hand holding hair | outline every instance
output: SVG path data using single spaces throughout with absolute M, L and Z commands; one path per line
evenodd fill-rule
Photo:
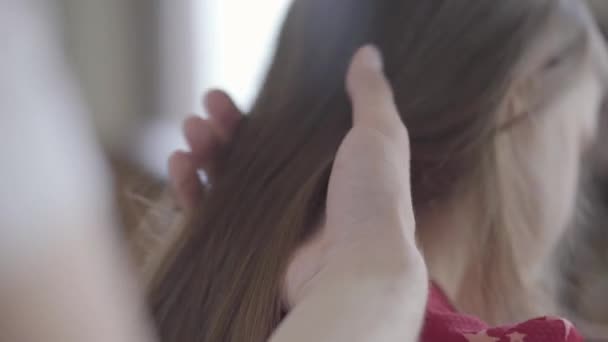
M 404 341 L 416 339 L 422 323 L 427 295 L 427 275 L 423 259 L 415 244 L 415 224 L 411 198 L 409 137 L 393 101 L 392 89 L 384 76 L 381 56 L 375 48 L 368 46 L 358 51 L 353 60 L 347 76 L 347 89 L 352 101 L 353 111 L 353 127 L 341 144 L 334 163 L 330 179 L 325 217 L 318 235 L 296 253 L 287 271 L 284 291 L 285 299 L 291 312 L 274 334 L 272 341 L 354 341 L 389 340 Z M 178 196 L 186 206 L 196 197 L 185 187 L 198 183 L 195 172 L 197 167 L 212 165 L 212 156 L 228 141 L 240 114 L 226 95 L 216 92 L 211 95 L 216 107 L 208 100 L 211 116 L 210 120 L 190 119 L 186 124 L 186 136 L 192 147 L 192 153 L 178 153 L 171 161 L 173 183 Z M 194 130 L 200 134 L 207 131 L 207 137 L 195 137 Z
M 289 267 L 286 282 L 287 299 L 293 310 L 277 331 L 274 341 L 326 341 L 409 341 L 417 338 L 424 314 L 427 292 L 427 275 L 422 257 L 415 244 L 415 224 L 411 198 L 409 165 L 410 161 L 408 133 L 401 120 L 393 100 L 391 87 L 383 74 L 381 57 L 375 48 L 368 46 L 359 50 L 353 59 L 347 78 L 347 86 L 353 107 L 353 126 L 339 148 L 330 177 L 325 220 L 319 234 L 299 251 Z
M 193 208 L 200 199 L 202 186 L 198 170 L 204 171 L 209 176 L 213 176 L 214 161 L 225 145 L 229 143 L 236 128 L 242 117 L 242 113 L 238 110 L 230 97 L 225 92 L 214 90 L 207 93 L 204 99 L 204 104 L 210 117 L 204 119 L 198 116 L 192 116 L 185 120 L 183 127 L 183 132 L 187 142 L 190 147 L 190 151 L 177 151 L 169 158 L 169 171 L 173 192 L 178 205 L 185 210 Z

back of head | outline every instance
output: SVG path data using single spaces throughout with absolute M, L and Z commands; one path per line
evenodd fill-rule
M 336 0 L 295 0 L 285 23 L 273 63 L 256 104 L 238 131 L 211 191 L 163 267 L 151 292 L 151 304 L 163 341 L 264 341 L 280 321 L 282 313 L 280 290 L 282 279 L 290 256 L 314 231 L 315 222 L 323 216 L 325 192 L 330 169 L 338 146 L 350 126 L 350 107 L 344 84 L 346 69 L 355 50 L 365 43 L 375 43 L 384 55 L 387 75 L 395 90 L 395 99 L 411 137 L 413 198 L 415 210 L 421 210 L 447 197 L 479 171 L 486 151 L 484 142 L 497 128 L 495 113 L 504 100 L 513 69 L 546 16 L 550 0 L 513 0 L 491 1 L 465 0 Z

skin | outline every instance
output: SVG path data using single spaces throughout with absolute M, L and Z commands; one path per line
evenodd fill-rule
M 4 32 L 17 30 L 21 35 L 7 38 L 4 43 L 8 53 L 0 57 L 0 90 L 0 154 L 3 160 L 0 182 L 0 283 L 0 341 L 103 342 L 147 342 L 155 341 L 144 316 L 143 296 L 126 262 L 127 256 L 112 215 L 111 183 L 92 130 L 67 64 L 62 58 L 61 40 L 45 7 L 34 1 L 2 2 L 0 6 L 0 29 Z M 78 168 L 73 167 L 73 160 L 78 160 Z
M 501 167 L 498 171 L 508 203 L 527 205 L 535 211 L 536 220 L 533 225 L 538 231 L 518 233 L 522 239 L 515 254 L 525 273 L 525 281 L 534 282 L 546 276 L 543 267 L 550 258 L 573 213 L 579 174 L 580 157 L 593 140 L 597 124 L 597 115 L 606 91 L 608 71 L 606 49 L 589 12 L 579 1 L 561 1 L 561 9 L 550 18 L 547 26 L 528 50 L 515 72 L 514 81 L 506 102 L 500 110 L 497 127 L 507 127 L 497 135 L 494 144 Z M 467 265 L 476 263 L 476 255 L 470 246 L 470 241 L 475 241 L 477 233 L 472 228 L 478 215 L 479 200 L 473 192 L 465 193 L 440 204 L 431 212 L 421 213 L 419 224 L 426 259 L 431 273 L 451 298 L 474 299 L 482 283 L 473 274 L 466 277 Z M 187 184 L 199 184 L 196 169 L 213 170 L 213 158 L 224 147 L 241 115 L 225 93 L 214 91 L 206 97 L 211 119 L 191 119 L 186 122 L 185 133 L 193 152 L 176 154 L 170 161 L 171 174 L 178 199 L 184 208 L 191 208 L 201 194 L 188 189 Z M 532 204 L 520 199 L 522 193 L 534 195 Z M 209 134 L 206 141 L 201 142 L 200 134 Z M 478 311 L 473 303 L 470 312 Z M 507 210 L 522 211 L 515 206 Z M 455 225 L 462 228 L 449 229 Z
M 595 137 L 598 116 L 607 88 L 608 59 L 604 43 L 587 10 L 580 2 L 564 1 L 560 11 L 551 17 L 545 29 L 533 43 L 514 72 L 514 81 L 503 107 L 499 109 L 498 127 L 507 127 L 498 133 L 493 142 L 499 168 L 497 172 L 507 211 L 518 213 L 532 210 L 534 219 L 533 231 L 520 231 L 516 254 L 518 263 L 525 271 L 526 280 L 534 284 L 540 278 L 546 278 L 546 267 L 573 214 L 578 187 L 580 159 Z M 483 282 L 466 272 L 467 267 L 478 263 L 471 241 L 478 241 L 474 223 L 479 214 L 479 200 L 473 191 L 460 193 L 432 211 L 422 214 L 418 224 L 427 263 L 434 278 L 452 298 L 463 298 L 470 303 L 479 292 Z M 475 313 L 476 308 L 466 308 Z M 459 226 L 458 231 L 449 228 Z
M 31 123 L 40 120 L 39 111 L 29 107 L 29 88 L 18 86 L 19 95 L 6 109 L 20 114 L 0 127 L 2 134 L 11 144 L 2 145 L 9 160 L 7 179 L 16 192 L 4 192 L 0 226 L 11 228 L 2 230 L 0 274 L 4 280 L 0 288 L 3 305 L 0 311 L 0 340 L 29 341 L 107 341 L 152 342 L 154 338 L 145 316 L 139 290 L 132 278 L 133 272 L 125 266 L 125 251 L 112 233 L 116 231 L 112 218 L 106 177 L 101 156 L 90 133 L 78 118 L 87 118 L 79 107 L 70 105 L 78 102 L 76 94 L 70 93 L 55 103 L 34 100 L 35 105 L 61 115 L 49 116 L 48 124 L 29 129 Z M 408 143 L 407 130 L 402 126 L 392 99 L 391 89 L 383 75 L 381 59 L 375 49 L 366 47 L 356 55 L 349 73 L 348 89 L 352 99 L 354 126 L 342 145 L 330 182 L 327 218 L 323 232 L 309 250 L 317 251 L 326 249 L 326 253 L 306 253 L 306 248 L 294 261 L 294 265 L 307 265 L 311 276 L 288 281 L 285 285 L 286 300 L 293 305 L 292 311 L 272 337 L 273 342 L 314 341 L 394 341 L 415 340 L 421 327 L 427 291 L 427 275 L 421 255 L 414 246 L 414 229 L 413 214 L 403 215 L 395 209 L 411 202 L 409 176 Z M 48 152 L 54 161 L 42 181 L 33 160 L 16 158 L 13 148 L 20 141 L 26 143 L 25 154 L 34 155 L 41 151 Z M 217 130 L 196 152 L 213 160 L 214 146 L 221 146 L 222 131 Z M 51 92 L 59 85 L 68 85 L 62 80 L 37 74 L 42 93 Z M 358 217 L 367 206 L 375 207 L 390 204 L 385 211 L 364 222 Z M 186 171 L 201 165 L 212 171 L 212 163 L 183 157 L 172 157 L 173 163 L 188 160 Z M 55 127 L 69 127 L 70 135 L 55 135 Z M 376 179 L 365 187 L 351 187 L 361 179 Z M 66 161 L 75 159 L 81 162 L 77 171 Z M 364 144 L 377 153 L 359 153 Z M 100 187 L 68 186 L 75 183 L 79 185 L 94 184 Z M 215 116 L 214 125 L 227 116 Z M 388 250 L 378 247 L 388 245 L 393 247 Z M 21 85 L 11 79 L 8 84 Z M 344 281 L 352 285 L 345 290 Z M 366 169 L 368 163 L 378 166 Z M 225 120 L 219 128 L 227 128 Z
M 409 139 L 392 100 L 391 89 L 383 75 L 380 58 L 375 50 L 369 47 L 363 49 L 355 56 L 348 78 L 348 90 L 353 102 L 354 127 L 345 139 L 338 153 L 329 184 L 327 217 L 319 235 L 297 253 L 288 269 L 284 292 L 287 302 L 292 310 L 272 337 L 270 341 L 326 341 L 413 340 L 418 336 L 422 323 L 427 293 L 426 269 L 421 255 L 415 246 L 414 230 L 415 224 L 412 210 L 403 215 L 403 206 L 412 208 L 409 179 L 409 152 Z M 192 209 L 202 193 L 190 191 L 192 186 L 202 188 L 197 173 L 200 167 L 213 180 L 213 160 L 229 140 L 240 117 L 231 100 L 223 93 L 214 91 L 207 96 L 206 105 L 210 113 L 210 120 L 191 118 L 185 122 L 184 134 L 192 148 L 192 152 L 177 152 L 170 158 L 170 172 L 177 199 L 187 209 Z M 375 179 L 362 187 L 352 184 L 362 184 L 361 179 Z M 386 208 L 382 213 L 374 209 Z
M 169 158 L 169 172 L 171 184 L 177 202 L 182 209 L 189 210 L 194 207 L 202 195 L 203 183 L 198 175 L 199 171 L 209 174 L 212 180 L 215 159 L 216 161 L 217 156 L 230 141 L 238 124 L 242 118 L 242 114 L 237 108 L 232 100 L 225 92 L 218 90 L 213 90 L 206 95 L 203 101 L 209 115 L 209 119 L 204 119 L 198 116 L 192 116 L 185 120 L 183 127 L 183 132 L 191 151 L 177 151 Z
M 126 270 L 121 271 L 120 260 L 116 260 L 114 239 L 104 234 L 113 229 L 105 208 L 99 208 L 99 191 L 75 187 L 67 203 L 61 202 L 66 196 L 57 197 L 56 210 L 47 211 L 46 203 L 34 209 L 42 209 L 47 216 L 31 215 L 33 202 L 16 202 L 12 192 L 6 202 L 15 205 L 13 212 L 22 213 L 14 221 L 2 222 L 2 226 L 11 226 L 6 232 L 20 232 L 4 236 L 2 251 L 14 253 L 3 259 L 2 278 L 7 280 L 0 291 L 3 298 L 35 298 L 36 304 L 49 303 L 36 308 L 36 317 L 31 316 L 33 303 L 17 300 L 2 308 L 2 318 L 16 316 L 17 325 L 9 324 L 1 329 L 11 340 L 28 341 L 48 340 L 53 341 L 142 341 L 151 339 L 141 324 L 133 289 L 122 292 Z M 294 312 L 274 337 L 274 341 L 294 341 L 295 337 L 311 333 L 313 319 L 333 309 L 335 313 L 317 323 L 324 325 L 326 336 L 315 336 L 312 340 L 414 340 L 420 327 L 406 324 L 421 319 L 423 306 L 412 302 L 410 298 L 425 298 L 426 288 L 411 285 L 426 280 L 421 261 L 409 244 L 413 231 L 413 221 L 387 212 L 377 223 L 388 230 L 370 245 L 359 246 L 369 239 L 349 240 L 346 246 L 356 246 L 357 252 L 364 251 L 361 255 L 352 254 L 354 248 L 338 248 L 330 260 L 321 259 L 321 268 L 313 270 L 315 275 L 292 287 Z M 376 86 L 362 90 L 356 86 L 349 87 L 355 107 L 354 143 L 349 141 L 339 159 L 362 163 L 350 157 L 359 150 L 351 147 L 368 139 L 398 166 L 391 171 L 404 177 L 408 175 L 402 164 L 404 155 L 395 153 L 395 146 L 403 147 L 405 130 L 384 132 L 386 122 L 395 118 L 388 89 L 376 66 L 350 80 L 365 80 Z M 219 130 L 209 135 L 211 142 L 197 145 L 211 149 L 172 158 L 172 174 L 179 188 L 198 181 L 193 177 L 198 167 L 213 171 L 213 153 L 219 151 L 232 132 L 229 125 L 218 120 L 228 118 L 224 113 L 204 124 Z M 331 233 L 321 237 L 322 245 L 336 246 L 347 229 L 363 232 L 370 226 L 339 225 L 348 221 L 348 213 L 362 208 L 352 197 L 342 205 L 341 195 L 350 191 L 341 181 L 357 176 L 346 173 L 344 177 L 333 177 L 333 208 L 339 208 L 325 229 Z M 41 195 L 53 196 L 64 191 L 64 187 L 51 187 L 66 181 L 73 182 L 70 176 L 57 182 L 45 175 L 46 186 L 36 187 L 27 182 L 41 177 L 28 173 L 39 168 L 17 161 L 14 165 L 24 173 L 15 186 L 22 198 L 37 198 Z M 59 158 L 86 160 L 96 154 L 93 142 L 83 138 L 83 146 L 93 147 L 85 152 L 61 154 L 65 146 L 60 144 L 57 149 L 50 148 L 61 136 L 46 139 L 32 132 L 31 140 L 26 136 L 19 137 L 33 146 L 31 155 L 40 154 L 36 147 L 55 151 Z M 2 127 L 10 139 L 12 130 L 27 133 L 28 121 L 23 118 L 36 118 L 39 111 L 9 110 L 22 114 Z M 400 242 L 401 257 L 387 253 L 375 259 L 366 253 L 382 251 L 383 239 Z M 93 168 L 83 183 L 102 184 L 107 180 Z M 408 201 L 406 180 L 399 188 L 400 195 L 390 194 L 388 201 Z M 74 169 L 59 162 L 52 177 L 65 177 Z M 357 279 L 357 285 L 350 291 L 338 290 L 339 281 Z M 357 262 L 371 263 L 375 272 L 370 274 L 357 273 Z M 53 240 L 53 250 L 39 250 L 36 246 L 49 246 L 48 236 L 69 238 Z M 38 82 L 44 85 L 52 85 L 39 93 L 52 92 L 62 82 Z M 73 215 L 73 205 L 86 206 L 78 215 Z M 381 118 L 381 122 L 366 120 L 366 114 Z M 345 314 L 334 309 L 339 305 L 349 307 Z M 87 136 L 86 129 L 76 127 L 74 132 Z M 370 308 L 374 309 L 385 316 L 369 315 Z M 193 193 L 182 197 L 190 200 L 201 194 Z M 72 107 L 59 109 L 57 113 L 76 110 Z M 381 172 L 382 177 L 387 170 L 368 170 L 364 172 Z M 90 315 L 91 306 L 97 309 L 96 315 Z M 7 155 L 11 155 L 11 144 L 7 144 Z M 403 305 L 393 305 L 396 297 Z M 71 96 L 66 103 L 78 102 Z M 11 248 L 24 242 L 24 248 Z M 589 97 L 570 97 L 589 101 Z M 381 140 L 376 134 L 379 130 L 383 132 Z M 386 310 L 391 304 L 398 310 Z M 40 264 L 23 263 L 43 260 Z M 37 259 L 28 259 L 39 252 Z M 50 286 L 60 292 L 48 291 Z M 381 295 L 388 289 L 390 296 Z M 66 267 L 47 267 L 60 264 Z M 572 141 L 579 141 L 576 134 Z M 91 226 L 91 220 L 99 223 Z M 50 231 L 54 234 L 38 234 Z M 0 215 L 5 220 L 9 215 Z
M 409 138 L 392 98 L 392 91 L 382 72 L 382 63 L 377 50 L 366 46 L 356 54 L 347 77 L 348 90 L 353 106 L 353 126 L 338 150 L 328 185 L 326 217 L 318 235 L 296 253 L 288 267 L 284 289 L 286 302 L 291 310 L 270 341 L 407 341 L 416 339 L 421 328 L 428 290 L 426 268 L 415 242 L 415 225 L 411 197 L 409 166 Z
M 355 127 L 345 140 L 336 160 L 330 183 L 328 198 L 328 214 L 320 235 L 298 252 L 287 272 L 286 300 L 292 307 L 307 290 L 312 277 L 319 272 L 317 265 L 327 263 L 326 254 L 330 254 L 334 257 L 341 253 L 350 254 L 355 247 L 362 245 L 363 240 L 374 243 L 368 235 L 379 236 L 378 232 L 372 229 L 368 217 L 379 216 L 377 208 L 384 207 L 391 209 L 382 215 L 413 226 L 413 216 L 409 184 L 409 152 L 409 139 L 394 107 L 390 87 L 383 76 L 365 69 L 358 71 L 356 60 L 347 80 L 355 109 Z M 213 182 L 213 160 L 229 140 L 242 116 L 226 94 L 218 91 L 212 91 L 206 96 L 205 103 L 210 115 L 209 119 L 194 117 L 185 121 L 184 133 L 191 148 L 190 152 L 178 151 L 170 158 L 169 165 L 173 188 L 179 203 L 186 209 L 191 209 L 200 198 L 203 192 L 192 192 L 191 186 L 203 188 L 197 171 L 207 172 Z M 396 253 L 395 260 L 403 260 L 402 251 L 408 259 L 418 259 L 419 253 L 415 246 L 413 229 L 405 241 L 397 230 L 391 239 L 388 234 L 380 245 Z M 349 205 L 347 199 L 370 198 L 371 194 L 379 193 L 390 194 L 394 192 L 397 183 L 403 186 L 398 198 L 377 198 L 373 216 L 370 212 L 370 202 L 358 200 Z M 369 191 L 370 195 L 352 193 L 352 188 L 350 179 L 376 179 L 381 183 L 368 182 L 358 184 L 369 184 L 361 191 Z M 392 166 L 385 169 L 381 167 L 370 168 L 365 165 L 382 165 L 394 159 L 401 168 L 396 174 Z M 393 116 L 385 120 L 379 115 L 357 116 L 357 112 L 380 113 L 389 111 Z M 363 160 L 358 167 L 352 162 L 363 156 L 377 156 L 379 160 Z M 409 245 L 406 249 L 400 247 L 388 248 L 395 241 Z M 385 135 L 398 140 L 398 144 L 386 144 Z M 355 227 L 362 226 L 358 222 L 367 222 L 358 232 Z M 425 288 L 426 279 L 418 286 Z M 351 174 L 357 169 L 363 174 Z M 424 267 L 418 269 L 418 273 L 424 273 Z M 403 207 L 411 209 L 403 214 Z M 354 227 L 346 231 L 341 227 Z M 418 267 L 423 261 L 417 260 Z M 383 172 L 376 175 L 372 172 Z

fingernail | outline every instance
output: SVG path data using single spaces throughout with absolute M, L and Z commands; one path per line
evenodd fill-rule
M 374 69 L 379 70 L 383 70 L 383 60 L 380 52 L 375 46 L 368 45 L 363 48 L 361 52 L 362 56 L 362 61 L 368 66 Z

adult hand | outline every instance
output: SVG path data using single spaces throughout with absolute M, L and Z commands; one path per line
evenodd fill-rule
M 274 341 L 408 341 L 417 339 L 424 315 L 428 286 L 426 267 L 415 242 L 415 223 L 412 204 L 410 180 L 410 151 L 408 134 L 395 105 L 391 88 L 383 73 L 382 60 L 377 50 L 371 47 L 364 47 L 355 55 L 347 76 L 347 86 L 353 109 L 353 126 L 338 150 L 329 181 L 325 218 L 318 235 L 297 252 L 288 268 L 284 290 L 291 313 L 274 334 Z
M 204 187 L 199 176 L 199 171 L 203 171 L 212 180 L 215 166 L 215 161 L 225 145 L 229 143 L 242 117 L 241 113 L 227 94 L 218 90 L 210 91 L 205 97 L 204 103 L 209 115 L 209 119 L 204 119 L 198 116 L 192 116 L 184 121 L 184 135 L 190 148 L 190 152 L 182 151 L 177 151 L 169 158 L 169 171 L 172 190 L 181 209 L 187 210 L 193 208 L 200 199 Z
M 308 340 L 364 340 L 388 337 L 404 340 L 416 339 L 423 317 L 427 291 L 427 275 L 423 259 L 415 244 L 415 224 L 411 199 L 409 138 L 393 101 L 392 90 L 383 74 L 381 57 L 374 48 L 364 47 L 355 56 L 348 74 L 347 86 L 353 105 L 353 127 L 344 140 L 337 154 L 329 183 L 325 220 L 318 235 L 296 253 L 287 271 L 284 290 L 285 299 L 292 313 L 276 332 L 273 341 L 301 339 Z M 186 122 L 186 136 L 192 149 L 191 153 L 179 152 L 171 159 L 172 181 L 182 204 L 187 206 L 200 194 L 189 188 L 194 186 L 200 189 L 196 173 L 197 167 L 212 171 L 214 157 L 229 140 L 241 115 L 225 94 L 214 92 L 207 97 L 207 106 L 211 116 L 209 120 L 191 119 Z M 388 322 L 393 320 L 396 327 L 405 325 L 405 329 L 393 329 Z M 380 318 L 386 324 L 378 324 Z

